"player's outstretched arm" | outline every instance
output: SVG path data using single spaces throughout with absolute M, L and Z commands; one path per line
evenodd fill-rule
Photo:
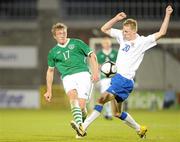
M 110 29 L 111 29 L 113 25 L 122 20 L 125 18 L 126 18 L 126 14 L 123 12 L 118 13 L 115 17 L 114 17 L 106 23 L 101 27 L 101 31 L 106 34 L 110 35 Z
M 173 11 L 172 7 L 169 5 L 168 7 L 167 5 L 165 16 L 163 22 L 159 31 L 160 32 L 155 33 L 155 39 L 158 40 L 159 39 L 166 34 L 170 19 L 171 15 Z
M 95 54 L 96 53 L 91 53 L 89 56 L 89 62 L 91 67 L 92 73 L 92 77 L 91 78 L 93 82 L 97 82 L 99 79 L 99 74 L 98 65 L 97 58 Z
M 49 102 L 51 101 L 52 93 L 52 87 L 54 72 L 54 68 L 48 68 L 46 76 L 47 90 L 47 91 L 44 95 L 45 99 Z

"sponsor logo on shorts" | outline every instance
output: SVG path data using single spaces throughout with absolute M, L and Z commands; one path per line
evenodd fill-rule
M 116 93 L 114 92 L 116 91 L 112 90 L 113 93 Z

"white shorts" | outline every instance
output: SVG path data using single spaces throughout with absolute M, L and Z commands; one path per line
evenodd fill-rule
M 71 90 L 76 89 L 78 93 L 78 98 L 82 98 L 87 100 L 90 99 L 91 93 L 90 95 L 92 87 L 91 76 L 89 72 L 79 72 L 81 73 L 77 73 L 70 75 L 68 75 L 63 78 L 63 84 L 66 94 Z
M 109 87 L 110 86 L 111 78 L 104 78 L 100 80 L 100 90 L 101 94 L 105 92 Z

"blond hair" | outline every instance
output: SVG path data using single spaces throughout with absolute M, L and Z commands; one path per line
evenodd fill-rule
M 51 31 L 54 36 L 56 34 L 56 30 L 63 29 L 67 30 L 67 26 L 65 24 L 61 23 L 57 22 L 59 23 L 57 23 L 53 25 Z
M 131 27 L 131 29 L 137 32 L 138 28 L 137 21 L 133 19 L 127 19 L 123 22 L 123 26 L 127 26 L 127 25 Z

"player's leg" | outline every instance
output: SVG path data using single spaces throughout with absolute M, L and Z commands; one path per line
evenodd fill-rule
M 71 110 L 74 120 L 74 122 L 72 119 L 71 124 L 72 128 L 76 130 L 77 133 L 76 138 L 81 138 L 81 135 L 85 135 L 85 133 L 81 134 L 82 133 L 78 133 L 82 131 L 79 129 L 82 129 L 82 120 L 83 122 L 82 117 L 82 113 L 79 103 L 78 94 L 76 90 L 74 90 L 76 89 L 72 90 L 68 92 L 68 96 L 70 101 L 71 106 Z
M 86 120 L 87 114 L 86 101 L 86 99 L 81 98 L 77 99 L 79 100 L 79 104 L 82 112 L 82 119 L 84 123 L 85 118 Z
M 85 118 L 86 120 L 87 114 L 86 103 L 86 99 L 78 98 L 79 102 L 79 105 L 81 109 L 82 115 L 82 122 L 84 122 Z M 76 135 L 76 139 L 80 139 L 83 138 L 78 132 Z M 71 120 L 71 124 L 73 128 L 74 126 L 72 125 L 77 125 L 73 123 L 75 122 L 73 122 Z M 78 126 L 81 127 L 80 125 Z M 80 130 L 75 130 L 78 131 Z M 76 129 L 76 128 L 75 127 L 75 129 Z M 81 129 L 82 129 L 83 128 L 81 128 Z
M 114 96 L 110 94 L 107 92 L 106 92 L 101 95 L 101 96 L 98 100 L 96 105 L 95 106 L 93 111 L 90 116 L 87 117 L 87 118 L 82 125 L 84 127 L 82 128 L 86 130 L 93 121 L 99 117 L 102 111 L 103 107 L 103 105 L 107 102 L 112 100 L 113 98 L 114 100 Z
M 123 104 L 124 103 L 120 102 L 118 104 L 116 100 L 114 100 L 115 107 L 114 108 L 114 116 L 124 121 L 125 123 L 126 124 L 131 127 L 135 129 L 137 131 L 141 130 L 140 129 L 140 125 L 132 118 L 130 114 L 124 111 L 123 110 Z
M 111 101 L 107 102 L 104 106 L 104 118 L 108 120 L 112 120 L 112 114 Z
M 122 102 L 127 99 L 129 95 L 133 89 L 134 84 L 133 81 L 125 78 L 119 74 L 118 74 L 114 77 L 113 78 L 112 85 L 106 90 L 114 95 L 116 100 L 114 104 L 115 104 L 114 110 L 115 112 L 115 117 L 116 117 L 122 120 L 129 126 L 135 129 L 140 136 L 140 137 L 144 137 L 145 134 L 147 130 L 146 127 L 141 127 L 133 118 L 130 114 L 124 111 L 123 112 L 122 106 Z
M 63 85 L 66 93 L 69 99 L 70 104 L 71 108 L 72 115 L 74 119 L 74 120 L 79 126 L 82 122 L 82 113 L 79 105 L 78 94 L 76 87 L 75 78 L 76 80 L 75 75 L 70 75 L 63 78 Z
M 140 125 L 137 123 L 135 121 L 127 112 L 121 111 L 123 110 L 122 107 L 122 102 L 128 98 L 129 94 L 133 89 L 133 81 L 125 78 L 119 74 L 115 74 L 117 75 L 113 78 L 112 85 L 106 90 L 109 92 L 113 94 L 114 94 L 115 98 L 114 102 L 113 100 L 114 108 L 113 106 L 114 110 L 114 113 L 115 117 L 116 117 L 126 122 L 126 124 L 127 124 L 132 127 L 136 129 L 137 130 L 141 129 L 140 128 Z
M 71 107 L 71 111 L 75 122 L 79 125 L 82 124 L 82 114 L 81 109 L 79 103 L 77 91 L 74 89 L 75 90 L 71 90 L 67 93 L 70 103 Z
M 111 120 L 112 118 L 112 113 L 111 102 L 107 102 L 106 104 L 105 102 L 103 109 L 104 107 L 103 112 L 104 110 L 104 114 L 103 114 L 105 118 Z M 110 85 L 110 83 L 111 79 L 109 78 L 103 78 L 100 82 L 100 91 L 102 95 Z
M 78 95 L 80 107 L 82 111 L 82 115 L 83 121 L 86 119 L 87 115 L 87 106 L 86 106 L 88 101 L 91 99 L 91 95 L 93 87 L 92 81 L 91 80 L 91 76 L 89 72 L 80 72 L 82 73 L 78 73 L 76 77 L 76 80 Z
M 122 111 L 118 114 L 119 113 L 116 113 L 116 117 L 120 118 L 123 122 L 124 121 L 125 124 L 134 129 L 135 129 L 135 130 L 139 136 L 140 138 L 144 138 L 146 137 L 147 127 L 145 126 L 143 126 L 137 123 L 133 117 L 127 112 L 123 111 Z M 121 101 L 119 104 L 121 107 L 123 106 Z M 122 110 L 123 110 L 124 109 L 119 109 Z
M 102 111 L 103 107 L 103 105 L 107 102 L 112 100 L 115 99 L 115 95 L 114 97 L 113 92 L 114 94 L 117 86 L 115 85 L 118 84 L 118 76 L 116 75 L 112 78 L 111 79 L 111 84 L 109 88 L 108 87 L 107 91 L 104 92 L 98 100 L 97 103 L 99 104 L 95 105 L 94 110 L 91 114 L 85 121 L 83 124 L 82 123 L 84 129 L 86 130 L 91 123 L 98 117 L 99 117 Z
M 89 72 L 83 72 L 76 74 L 76 81 L 75 81 L 77 86 L 78 96 L 79 103 L 82 113 L 82 119 L 85 120 L 87 116 L 87 112 L 86 105 L 87 101 L 90 99 L 91 93 L 90 95 L 92 88 L 92 84 Z M 82 129 L 81 125 L 77 126 L 75 121 L 74 123 L 72 120 L 71 125 L 73 129 L 75 129 L 78 135 L 83 135 L 85 134 L 83 128 Z
M 123 111 L 123 104 L 124 103 L 120 102 L 118 104 L 116 100 L 113 100 L 113 108 L 114 116 L 120 119 L 127 125 L 132 128 L 136 130 L 137 134 L 142 138 L 144 137 L 147 130 L 148 129 L 144 126 L 140 126 L 128 112 Z

